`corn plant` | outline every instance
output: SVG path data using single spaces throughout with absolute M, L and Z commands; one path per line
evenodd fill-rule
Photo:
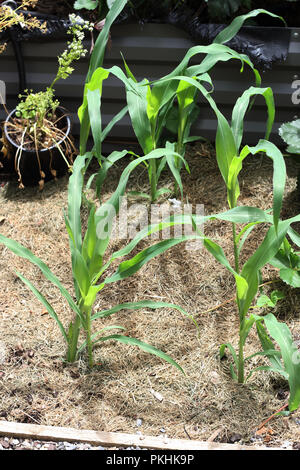
M 278 252 L 286 236 L 295 237 L 296 232 L 292 231 L 291 224 L 300 220 L 300 216 L 281 221 L 280 214 L 286 176 L 285 162 L 279 149 L 266 139 L 262 140 L 254 147 L 245 146 L 241 148 L 245 115 L 253 96 L 260 94 L 265 98 L 268 113 L 265 138 L 270 135 L 275 112 L 272 90 L 268 88 L 249 87 L 237 101 L 232 113 L 232 119 L 230 124 L 219 110 L 209 93 L 205 91 L 200 83 L 192 78 L 179 76 L 172 79 L 185 80 L 199 89 L 210 103 L 217 117 L 216 154 L 219 168 L 227 189 L 227 199 L 230 210 L 226 214 L 208 217 L 207 220 L 217 218 L 231 222 L 233 237 L 234 267 L 230 264 L 221 247 L 212 240 L 204 237 L 204 247 L 235 277 L 236 287 L 236 299 L 239 315 L 239 342 L 237 354 L 231 344 L 225 342 L 220 349 L 220 357 L 224 356 L 227 347 L 231 353 L 235 362 L 231 367 L 231 374 L 239 383 L 243 383 L 252 373 L 245 377 L 245 364 L 252 356 L 244 358 L 244 347 L 251 328 L 255 324 L 264 351 L 255 354 L 267 356 L 271 362 L 271 367 L 261 367 L 257 369 L 270 369 L 278 372 L 288 379 L 290 387 L 290 410 L 296 409 L 300 403 L 300 362 L 295 344 L 293 343 L 291 333 L 286 325 L 277 321 L 272 313 L 262 317 L 253 314 L 249 315 L 250 306 L 258 291 L 260 273 L 262 268 L 273 259 Z M 245 158 L 263 152 L 273 160 L 273 213 L 250 207 L 238 207 L 237 203 L 240 193 L 238 178 Z M 255 252 L 245 263 L 241 268 L 240 263 L 240 257 L 243 247 L 255 226 L 262 223 L 268 223 L 270 227 L 261 244 Z M 279 346 L 281 351 L 276 351 L 272 341 L 268 335 L 267 330 Z M 244 224 L 243 228 L 237 234 L 237 224 Z
M 231 376 L 240 383 L 244 383 L 255 371 L 262 370 L 274 371 L 280 374 L 288 381 L 290 389 L 289 408 L 291 412 L 300 406 L 300 354 L 289 330 L 286 324 L 278 321 L 272 313 L 262 316 L 250 313 L 251 305 L 259 290 L 260 271 L 277 253 L 285 237 L 293 234 L 292 224 L 300 221 L 300 215 L 284 220 L 276 219 L 275 224 L 273 214 L 255 207 L 243 206 L 238 206 L 223 213 L 215 214 L 204 217 L 204 224 L 211 220 L 222 220 L 242 227 L 235 239 L 239 256 L 252 229 L 259 224 L 268 224 L 268 229 L 263 240 L 256 250 L 237 271 L 229 262 L 221 246 L 198 230 L 198 234 L 203 236 L 203 244 L 207 251 L 234 276 L 236 287 L 236 300 L 239 318 L 239 339 L 237 352 L 231 343 L 223 343 L 220 348 L 220 358 L 224 357 L 227 348 L 232 355 L 234 363 L 230 365 Z M 244 351 L 247 338 L 251 329 L 255 325 L 263 350 L 249 356 L 245 358 Z M 253 369 L 245 376 L 245 367 L 254 356 L 265 356 L 271 361 L 271 366 L 261 366 Z M 252 154 L 262 151 L 268 147 L 266 141 L 261 140 L 259 144 L 251 149 Z M 268 154 L 277 153 L 278 149 L 269 142 Z M 271 338 L 275 340 L 280 350 L 277 350 Z M 198 226 L 195 220 L 194 227 Z
M 192 235 L 166 239 L 138 252 L 134 257 L 120 263 L 113 275 L 105 274 L 113 261 L 129 255 L 141 240 L 153 232 L 182 222 L 177 220 L 157 224 L 147 227 L 137 234 L 134 239 L 122 249 L 114 252 L 105 263 L 104 257 L 111 237 L 113 220 L 119 212 L 120 198 L 124 193 L 129 176 L 133 169 L 145 159 L 161 158 L 161 153 L 157 150 L 146 156 L 135 160 L 128 165 L 123 172 L 116 190 L 109 200 L 97 209 L 94 203 L 90 203 L 90 208 L 87 227 L 83 237 L 80 213 L 82 202 L 83 178 L 85 167 L 92 155 L 88 153 L 76 158 L 69 183 L 68 194 L 68 212 L 65 216 L 66 228 L 69 236 L 73 278 L 76 301 L 70 292 L 66 290 L 59 280 L 44 262 L 23 246 L 15 241 L 0 235 L 0 242 L 10 249 L 14 253 L 30 261 L 39 268 L 47 280 L 57 287 L 68 303 L 75 316 L 66 329 L 62 320 L 43 294 L 21 273 L 16 273 L 20 278 L 43 304 L 52 318 L 56 321 L 66 343 L 67 347 L 66 362 L 73 362 L 77 359 L 80 352 L 86 348 L 89 366 L 93 367 L 93 347 L 95 343 L 111 340 L 137 346 L 143 350 L 156 355 L 182 370 L 180 366 L 168 355 L 152 346 L 136 339 L 124 335 L 116 334 L 105 336 L 104 331 L 112 329 L 125 329 L 118 325 L 107 326 L 98 332 L 92 333 L 92 322 L 97 319 L 108 317 L 122 310 L 136 310 L 142 308 L 154 309 L 168 307 L 176 309 L 191 318 L 181 307 L 163 302 L 144 301 L 123 303 L 112 308 L 93 313 L 93 306 L 96 300 L 97 294 L 110 284 L 123 280 L 137 272 L 143 265 L 169 248 L 183 241 L 190 239 Z M 103 166 L 102 173 L 106 172 L 110 158 L 113 160 L 120 152 L 116 152 L 111 155 Z M 85 340 L 79 345 L 81 331 L 85 333 Z
M 287 238 L 285 238 L 281 246 L 279 251 L 270 262 L 270 264 L 279 269 L 279 276 L 284 282 L 293 287 L 300 287 L 300 253 L 295 251 L 292 247 Z M 287 156 L 294 154 L 296 158 L 300 155 L 300 118 L 291 122 L 283 123 L 279 129 L 279 134 L 287 146 L 286 151 L 288 152 Z M 289 234 L 290 238 L 296 246 L 300 247 L 300 239 L 299 235 L 294 231 Z M 297 188 L 298 196 L 299 198 L 300 182 L 300 173 L 298 170 L 297 181 Z
M 90 82 L 93 74 L 97 68 L 102 66 L 111 27 L 115 20 L 122 11 L 126 5 L 128 0 L 117 0 L 119 1 L 109 2 L 109 10 L 105 19 L 104 25 L 95 43 L 90 59 L 88 71 L 85 82 L 87 84 Z M 89 115 L 88 106 L 82 105 L 80 119 L 81 124 L 80 129 L 80 154 L 83 155 L 86 153 L 86 147 L 91 127 L 91 119 Z M 100 96 L 100 91 L 96 91 L 93 87 L 94 117 L 99 119 L 100 133 L 101 135 L 101 122 L 100 103 L 101 105 Z M 108 133 L 115 123 L 125 115 L 127 111 L 127 107 L 125 107 L 110 123 L 106 130 Z M 93 135 L 98 132 L 99 126 L 93 127 Z M 87 86 L 84 87 L 84 97 L 87 91 Z M 99 150 L 99 139 L 97 149 Z
M 276 317 L 271 313 L 263 317 L 253 314 L 249 314 L 250 305 L 258 292 L 260 272 L 263 267 L 272 260 L 279 250 L 287 234 L 296 237 L 290 225 L 300 220 L 300 215 L 286 220 L 280 220 L 280 214 L 286 177 L 286 171 L 284 159 L 279 149 L 273 144 L 267 140 L 260 140 L 256 146 L 250 147 L 246 145 L 240 149 L 242 141 L 244 118 L 251 97 L 258 93 L 263 95 L 267 104 L 268 114 L 266 136 L 270 134 L 274 117 L 274 106 L 272 92 L 269 88 L 263 89 L 252 87 L 237 100 L 233 110 L 231 125 L 226 119 L 213 102 L 212 103 L 218 122 L 216 138 L 216 152 L 218 165 L 227 188 L 227 197 L 230 210 L 222 215 L 212 216 L 232 223 L 234 262 L 234 267 L 230 264 L 221 247 L 211 239 L 205 238 L 203 242 L 207 250 L 234 276 L 236 285 L 236 299 L 239 316 L 239 338 L 238 351 L 229 343 L 224 343 L 220 349 L 220 357 L 224 356 L 226 348 L 231 352 L 234 362 L 231 366 L 231 375 L 240 383 L 244 383 L 254 371 L 245 378 L 245 365 L 254 355 L 261 355 L 269 358 L 271 365 L 259 367 L 255 370 L 272 370 L 280 373 L 289 381 L 290 391 L 289 409 L 294 410 L 300 405 L 300 359 L 297 348 L 292 340 L 292 336 L 286 324 L 277 321 Z M 244 159 L 250 155 L 254 156 L 262 152 L 273 160 L 273 204 L 272 213 L 257 208 L 238 206 L 237 204 L 240 193 L 238 178 Z M 241 253 L 249 235 L 256 226 L 261 223 L 268 224 L 269 228 L 262 242 L 249 259 L 241 266 Z M 247 338 L 253 325 L 256 325 L 258 336 L 264 350 L 248 357 L 244 357 L 244 349 Z M 277 342 L 280 351 L 276 350 L 270 336 Z M 239 224 L 244 225 L 237 234 L 237 228 Z M 212 100 L 207 93 L 206 98 Z M 194 86 L 200 85 L 195 81 Z
M 189 170 L 184 158 L 186 143 L 197 138 L 190 136 L 191 127 L 198 115 L 199 109 L 196 103 L 198 94 L 207 93 L 203 83 L 207 83 L 212 90 L 214 86 L 208 73 L 219 61 L 224 62 L 233 59 L 239 60 L 242 66 L 241 71 L 246 63 L 254 73 L 256 87 L 260 87 L 261 81 L 260 75 L 246 55 L 237 53 L 223 44 L 234 37 L 247 19 L 262 13 L 273 15 L 265 10 L 255 10 L 249 14 L 238 17 L 214 39 L 213 44 L 206 46 L 195 46 L 190 49 L 177 67 L 168 75 L 156 81 L 151 83 L 145 78 L 139 83 L 124 59 L 125 73 L 117 66 L 107 69 L 93 67 L 94 72 L 88 74 L 89 80 L 86 84 L 83 103 L 79 111 L 82 130 L 81 141 L 81 152 L 85 149 L 90 127 L 94 138 L 97 159 L 101 157 L 101 135 L 102 131 L 100 111 L 102 88 L 103 82 L 112 74 L 123 82 L 126 90 L 127 106 L 112 120 L 111 126 L 121 118 L 128 110 L 134 131 L 144 155 L 160 147 L 164 147 L 175 150 L 182 158 L 169 158 L 164 155 L 160 161 L 152 160 L 146 163 L 151 191 L 150 198 L 153 203 L 160 195 L 171 190 L 164 188 L 158 189 L 158 182 L 162 171 L 167 164 L 174 178 L 176 191 L 180 190 L 182 196 L 182 185 L 180 171 L 183 164 Z M 177 134 L 176 142 L 169 142 L 164 139 L 164 130 L 168 128 L 175 130 Z M 200 54 L 204 54 L 204 59 L 197 65 L 189 65 L 191 59 Z M 185 80 L 186 75 L 203 86 L 197 87 Z

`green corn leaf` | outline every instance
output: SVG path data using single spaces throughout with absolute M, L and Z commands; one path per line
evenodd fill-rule
M 244 159 L 248 155 L 244 154 L 243 156 L 233 156 L 233 157 L 229 165 L 226 185 L 227 189 L 227 195 L 229 207 L 232 208 L 236 207 L 238 199 L 240 192 L 238 178 L 239 173 L 242 169 L 242 163 Z
M 179 243 L 189 240 L 194 239 L 199 237 L 195 236 L 183 236 L 183 237 L 164 240 L 143 250 L 131 259 L 123 262 L 119 265 L 118 269 L 115 274 L 105 279 L 104 283 L 106 284 L 119 281 L 133 275 L 143 266 L 149 261 L 153 258 L 165 252 L 165 251 Z
M 106 203 L 106 206 L 101 208 L 101 213 L 96 212 L 96 223 L 97 229 L 101 234 L 101 239 L 99 236 L 96 247 L 96 250 L 99 255 L 103 256 L 109 242 L 113 218 L 119 213 L 120 198 L 124 195 L 128 179 L 131 173 L 139 164 L 152 159 L 157 159 L 167 155 L 175 156 L 181 159 L 183 158 L 175 152 L 165 149 L 159 148 L 142 157 L 137 158 L 126 166 L 120 178 L 119 183 L 114 193 Z M 108 213 L 104 214 L 106 207 Z M 109 161 L 106 171 L 109 167 L 110 163 Z
M 237 101 L 233 109 L 231 126 L 235 140 L 237 149 L 239 149 L 242 141 L 243 134 L 244 120 L 246 112 L 249 107 L 250 99 L 252 96 L 261 95 L 263 96 L 266 102 L 268 114 L 267 122 L 266 127 L 265 139 L 268 140 L 271 132 L 274 121 L 275 115 L 275 107 L 273 93 L 271 88 L 265 88 L 251 87 L 247 89 Z
M 149 308 L 154 310 L 160 308 L 171 308 L 179 311 L 189 318 L 192 316 L 181 307 L 177 305 L 169 303 L 163 302 L 143 300 L 144 301 L 132 302 L 128 302 L 117 305 L 109 309 L 101 311 L 96 313 L 92 316 L 91 321 L 100 318 L 104 318 L 109 316 L 122 310 L 138 310 L 144 308 Z
M 76 242 L 68 219 L 66 213 L 65 215 L 65 211 L 63 211 L 64 215 L 64 219 L 67 232 L 69 237 L 70 243 L 72 243 L 73 246 L 76 246 Z
M 226 348 L 228 348 L 230 352 L 232 355 L 236 369 L 238 369 L 238 359 L 235 351 L 233 347 L 230 343 L 225 343 L 220 346 L 219 353 L 220 359 L 222 359 L 224 357 Z M 231 374 L 233 379 L 236 380 L 238 379 L 236 372 L 233 366 L 231 364 L 230 371 L 231 369 Z
M 101 141 L 103 142 L 107 136 L 110 132 L 114 125 L 118 122 L 127 114 L 128 110 L 128 106 L 126 104 L 126 106 L 122 108 L 122 110 L 113 117 L 109 123 L 103 130 L 101 134 Z
M 193 106 L 196 90 L 192 85 L 184 81 L 180 81 L 177 88 L 176 93 L 179 109 L 180 114 L 182 119 L 185 119 L 188 112 L 188 109 L 192 104 Z M 209 77 L 207 73 L 206 75 Z
M 96 182 L 96 192 L 98 197 L 100 197 L 101 193 L 102 186 L 107 175 L 107 173 L 110 167 L 119 160 L 123 158 L 127 155 L 128 155 L 128 151 L 126 150 L 122 150 L 124 151 L 115 151 L 113 152 L 106 158 L 98 172 Z
M 76 249 L 73 252 L 74 257 L 73 260 L 74 260 L 73 265 L 73 274 L 79 287 L 81 294 L 82 297 L 84 298 L 87 294 L 91 285 L 91 281 L 88 268 L 84 259 L 81 253 Z
M 26 278 L 21 274 L 21 273 L 17 272 L 16 273 L 20 279 L 25 283 L 34 294 L 37 298 L 45 307 L 51 317 L 55 320 L 58 325 L 61 332 L 67 343 L 68 343 L 68 336 L 57 314 L 53 308 L 41 292 Z
M 258 317 L 257 315 L 256 320 L 256 328 L 260 342 L 262 346 L 264 351 L 268 351 L 276 349 L 275 348 L 275 346 L 269 336 L 264 325 L 263 324 L 263 317 Z M 274 355 L 270 355 L 269 358 L 273 368 L 277 370 L 284 370 L 283 367 L 281 360 L 281 352 L 279 356 L 277 353 Z
M 108 325 L 92 335 L 91 336 L 91 340 L 93 341 L 93 345 L 94 344 L 98 341 L 94 339 L 105 331 L 109 330 L 113 330 L 117 329 L 122 330 L 126 330 L 126 328 L 118 325 Z M 78 349 L 78 353 L 82 352 L 86 347 L 87 345 L 87 341 L 84 341 Z
M 245 316 L 258 290 L 258 274 L 260 270 L 264 266 L 272 259 L 278 250 L 285 235 L 287 228 L 281 221 L 278 226 L 278 233 L 276 236 L 276 231 L 274 226 L 270 227 L 262 243 L 256 251 L 247 261 L 243 267 L 241 274 L 244 277 L 248 284 L 248 289 L 247 296 L 244 300 L 242 310 Z
M 127 77 L 132 79 L 136 84 L 137 82 L 137 81 L 135 77 L 129 67 L 125 60 L 125 59 L 122 53 L 121 52 L 121 56 L 123 60 L 124 66 L 126 71 Z
M 300 354 L 294 342 L 290 331 L 288 327 L 285 323 L 279 322 L 273 314 L 269 314 L 263 317 L 266 327 L 270 335 L 277 343 L 280 348 L 285 371 L 288 375 L 288 379 L 290 391 L 289 404 L 289 410 L 292 411 L 296 410 L 300 404 Z
M 89 214 L 87 228 L 84 239 L 82 249 L 82 253 L 83 257 L 86 261 L 92 259 L 96 242 L 96 232 L 95 217 L 96 207 L 94 204 L 91 209 Z
M 100 107 L 101 103 L 101 97 L 99 89 L 92 90 L 87 88 L 87 103 L 90 123 L 93 137 L 95 145 L 95 153 L 98 160 L 101 156 L 102 142 L 102 123 Z
M 243 73 L 245 64 L 249 66 L 254 75 L 255 81 L 255 86 L 259 87 L 261 84 L 261 77 L 258 71 L 254 66 L 252 62 L 247 55 L 237 53 L 237 52 L 229 48 L 223 50 L 223 52 L 217 50 L 215 51 L 213 50 L 214 46 L 221 46 L 216 44 L 211 44 L 212 48 L 211 52 L 208 52 L 206 56 L 199 65 L 189 66 L 185 71 L 185 75 L 192 76 L 196 75 L 198 77 L 203 74 L 209 71 L 219 62 L 226 62 L 233 59 L 241 61 L 241 67 L 240 72 Z M 224 48 L 228 47 L 223 45 L 223 49 Z
M 159 165 L 157 169 L 157 181 L 159 180 L 162 172 L 166 166 L 167 162 L 167 158 L 166 157 L 162 157 L 164 158 L 161 158 Z
M 174 156 L 171 154 L 169 154 L 165 157 L 171 172 L 180 190 L 181 196 L 182 199 L 183 197 L 183 189 L 182 182 L 180 174 L 180 170 L 176 165 Z M 166 148 L 171 151 L 175 152 L 175 147 L 176 147 L 175 143 L 166 142 Z M 189 172 L 189 168 L 187 163 L 183 157 L 182 155 L 182 160 L 181 160 L 185 165 L 186 170 Z
M 69 179 L 68 194 L 68 231 L 71 235 L 70 240 L 72 245 L 74 240 L 74 247 L 81 251 L 82 241 L 80 210 L 82 201 L 83 173 L 84 166 L 89 154 L 84 154 L 86 155 L 81 155 L 76 158 L 73 167 L 73 172 Z
M 86 79 L 86 83 L 90 80 L 93 73 L 98 67 L 102 66 L 107 43 L 109 36 L 109 32 L 112 25 L 115 20 L 119 15 L 127 4 L 127 0 L 118 0 L 113 3 L 105 19 L 105 23 L 103 28 L 100 33 L 95 43 L 93 51 L 90 60 L 89 68 L 88 73 Z
M 198 90 L 194 86 L 183 81 L 180 81 L 177 89 L 176 94 L 178 106 L 178 143 L 184 143 L 189 136 L 191 126 L 200 114 L 200 108 L 196 104 Z M 205 74 L 198 78 L 198 80 L 208 82 L 212 85 L 211 80 L 208 74 Z
M 241 275 L 245 278 L 248 284 L 248 288 L 247 297 L 244 302 L 243 309 L 245 316 L 258 290 L 259 271 L 274 257 L 279 250 L 282 243 L 291 224 L 300 221 L 300 215 L 279 222 L 277 232 L 274 226 L 270 227 L 262 243 L 256 251 L 248 260 L 243 267 Z
M 147 99 L 149 95 L 149 87 L 140 86 L 149 82 L 145 79 L 139 84 L 130 79 L 130 88 L 127 87 L 126 92 L 127 102 L 133 128 L 140 145 L 142 148 L 145 155 L 155 148 L 155 144 L 153 141 L 153 136 L 150 121 L 148 115 L 148 103 Z
M 255 74 L 256 81 L 256 85 L 259 86 L 261 80 L 259 74 L 247 56 L 240 54 L 226 46 L 221 44 L 211 44 L 207 46 L 195 46 L 190 48 L 180 63 L 171 73 L 164 77 L 151 83 L 154 84 L 152 91 L 152 99 L 156 101 L 155 109 L 159 110 L 175 96 L 178 85 L 174 82 L 172 82 L 172 78 L 185 72 L 190 76 L 199 76 L 206 73 L 219 61 L 227 61 L 233 59 L 239 60 L 242 64 L 247 63 Z M 187 69 L 189 62 L 194 56 L 199 54 L 206 54 L 206 56 L 199 65 L 191 67 Z
M 179 225 L 188 224 L 192 225 L 192 215 L 180 215 L 178 216 L 172 216 L 166 220 L 155 224 L 149 225 L 138 232 L 134 238 L 123 248 L 113 253 L 112 257 L 110 258 L 109 263 L 118 258 L 126 256 L 134 249 L 141 240 L 146 238 L 151 235 L 164 229 L 173 227 L 179 224 Z M 204 218 L 200 215 L 197 219 L 194 215 L 193 217 L 197 222 L 200 226 Z
M 214 43 L 219 44 L 223 44 L 229 41 L 236 35 L 247 19 L 255 17 L 260 14 L 266 14 L 272 17 L 281 19 L 286 26 L 285 20 L 282 17 L 263 9 L 255 9 L 249 13 L 236 17 L 231 23 L 231 24 L 218 34 L 214 40 Z
M 89 215 L 88 222 L 88 226 L 85 235 L 82 248 L 82 256 L 86 263 L 91 281 L 92 282 L 94 277 L 99 271 L 101 268 L 103 263 L 103 259 L 101 255 L 99 255 L 95 249 L 96 248 L 97 238 L 96 231 L 95 214 L 96 210 L 95 205 L 93 205 Z
M 90 285 L 90 286 L 87 293 L 84 298 L 84 302 L 83 309 L 85 311 L 90 311 L 94 304 L 96 299 L 96 297 L 99 291 L 103 289 L 104 285 L 105 284 L 100 284 L 102 285 Z
M 254 223 L 272 223 L 272 218 L 268 213 L 268 212 L 258 208 L 249 206 L 239 206 L 222 213 L 216 214 L 211 215 L 204 218 L 204 222 L 210 219 L 212 220 L 217 219 L 241 224 Z
M 59 280 L 52 272 L 49 268 L 41 259 L 37 257 L 29 250 L 22 245 L 15 241 L 5 237 L 0 234 L 0 243 L 2 243 L 16 255 L 28 260 L 39 268 L 45 277 L 54 285 L 59 289 L 61 293 L 65 298 L 73 311 L 82 318 L 80 310 L 76 304 L 67 290 L 63 286 Z
M 236 241 L 238 244 L 238 257 L 240 257 L 241 252 L 244 245 L 248 237 L 257 224 L 261 222 L 252 222 L 254 223 L 247 224 L 239 233 L 237 237 Z
M 102 90 L 103 81 L 109 77 L 109 71 L 99 67 L 93 73 L 90 78 L 86 83 L 84 89 L 83 101 L 78 110 L 78 115 L 80 122 L 80 152 L 81 154 L 85 153 L 86 146 L 89 135 L 91 124 L 90 118 L 92 118 L 92 126 L 93 134 L 97 147 L 99 159 L 99 146 L 101 149 L 101 117 L 99 122 L 96 121 L 99 118 Z
M 218 244 L 207 238 L 204 238 L 204 244 L 205 248 L 211 253 L 220 264 L 227 268 L 227 270 L 233 274 L 235 278 L 237 290 L 237 297 L 239 302 L 246 297 L 248 288 L 248 284 L 246 280 L 233 269 L 226 257 L 223 250 Z
M 124 83 L 126 90 L 127 104 L 126 108 L 129 112 L 134 130 L 140 144 L 145 154 L 151 151 L 154 147 L 152 139 L 152 129 L 147 114 L 147 98 L 148 92 L 147 87 L 143 86 L 148 84 L 147 80 L 137 83 L 135 79 L 130 76 L 127 78 L 122 69 L 114 65 L 112 68 L 106 70 L 101 67 L 95 71 L 89 86 L 91 86 L 91 83 L 102 84 L 103 79 L 107 78 L 111 73 Z M 78 112 L 80 117 L 83 116 L 84 108 L 84 103 Z M 122 118 L 123 109 L 119 118 Z
M 249 318 L 244 318 L 242 322 L 242 325 L 240 331 L 240 341 L 243 347 L 244 347 L 246 340 L 253 325 L 256 321 L 254 316 L 252 315 L 251 314 Z
M 135 338 L 119 335 L 111 335 L 106 337 L 102 337 L 95 341 L 96 342 L 102 341 L 115 340 L 121 342 L 121 343 L 139 347 L 141 349 L 146 352 L 157 356 L 169 363 L 178 369 L 183 373 L 184 372 L 180 365 L 172 359 L 172 358 L 162 351 L 154 347 Z
M 161 79 L 161 82 L 170 81 L 182 81 L 193 86 L 200 91 L 202 95 L 206 98 L 216 115 L 218 123 L 216 138 L 216 150 L 218 165 L 225 182 L 227 185 L 229 168 L 233 158 L 237 155 L 237 150 L 233 133 L 228 122 L 224 116 L 219 110 L 215 102 L 203 85 L 193 78 L 185 76 L 172 76 L 171 78 L 165 79 Z M 153 86 L 152 95 L 154 88 Z
M 106 267 L 108 267 L 113 260 L 126 256 L 134 249 L 141 240 L 151 235 L 164 229 L 178 225 L 192 225 L 192 220 L 194 221 L 196 226 L 200 226 L 209 220 L 217 219 L 232 222 L 244 224 L 251 220 L 255 223 L 264 222 L 272 222 L 272 220 L 266 212 L 260 209 L 246 206 L 240 206 L 223 213 L 211 215 L 206 217 L 193 215 L 176 215 L 164 220 L 160 223 L 149 225 L 138 232 L 134 238 L 123 248 L 113 253 Z M 223 259 L 227 266 L 228 262 Z M 225 259 L 224 252 L 223 255 Z
M 275 229 L 277 229 L 282 203 L 285 185 L 286 177 L 286 166 L 281 151 L 272 143 L 268 141 L 264 140 L 260 140 L 258 144 L 254 147 L 245 146 L 242 150 L 240 155 L 243 159 L 248 153 L 252 153 L 254 155 L 260 152 L 264 152 L 269 157 L 273 160 L 273 218 Z
M 71 253 L 73 277 L 74 286 L 77 300 L 80 300 L 80 291 L 74 271 L 74 265 L 76 256 L 75 254 L 76 250 L 81 253 L 82 245 L 82 231 L 80 214 L 80 210 L 82 202 L 83 174 L 87 160 L 90 160 L 90 153 L 78 156 L 75 161 L 73 167 L 73 172 L 69 179 L 68 194 L 68 217 L 65 216 L 65 223 L 69 237 L 69 244 Z

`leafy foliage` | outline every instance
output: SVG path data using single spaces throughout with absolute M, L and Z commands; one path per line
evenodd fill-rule
M 74 288 L 76 295 L 76 301 L 72 299 L 72 294 L 65 289 L 59 280 L 43 262 L 22 245 L 1 235 L 0 241 L 17 255 L 27 259 L 37 266 L 48 280 L 58 288 L 75 314 L 75 318 L 66 329 L 58 315 L 42 293 L 27 279 L 20 272 L 18 275 L 44 305 L 51 317 L 56 321 L 67 344 L 66 360 L 71 363 L 76 360 L 79 352 L 86 348 L 89 366 L 93 367 L 93 359 L 92 350 L 95 343 L 100 341 L 113 340 L 138 346 L 145 351 L 157 355 L 182 371 L 181 367 L 171 358 L 161 351 L 136 339 L 120 335 L 98 336 L 110 327 L 106 327 L 98 333 L 92 333 L 91 328 L 92 320 L 107 317 L 123 309 L 134 310 L 141 308 L 155 308 L 170 307 L 176 309 L 190 318 L 190 315 L 181 308 L 172 304 L 161 302 L 145 301 L 123 304 L 96 314 L 92 316 L 92 310 L 97 294 L 109 284 L 120 281 L 136 273 L 145 264 L 169 248 L 190 238 L 185 236 L 165 240 L 142 250 L 130 259 L 123 261 L 113 275 L 105 274 L 113 261 L 130 254 L 137 244 L 150 233 L 181 222 L 171 221 L 144 229 L 127 247 L 112 254 L 104 265 L 104 257 L 111 235 L 113 219 L 118 215 L 120 198 L 124 193 L 129 176 L 135 167 L 144 160 L 161 157 L 161 153 L 158 149 L 151 154 L 131 162 L 123 172 L 116 190 L 108 201 L 97 210 L 95 205 L 91 202 L 86 232 L 82 235 L 82 225 L 80 212 L 82 201 L 83 179 L 83 171 L 90 154 L 77 157 L 74 164 L 73 173 L 70 178 L 68 194 L 68 213 L 65 217 L 66 228 L 69 236 Z M 82 345 L 78 345 L 79 336 L 81 329 L 86 333 L 86 339 Z M 114 329 L 123 329 L 118 324 Z
M 279 275 L 282 280 L 289 285 L 296 288 L 300 288 L 300 252 L 295 252 L 286 238 L 285 238 L 278 252 L 272 260 L 270 260 L 270 264 L 279 269 Z
M 287 151 L 291 153 L 300 154 L 300 119 L 298 119 L 291 122 L 286 123 L 282 124 L 280 128 L 279 129 L 279 133 L 282 138 L 287 145 L 288 145 L 287 150 Z
M 263 294 L 259 296 L 256 303 L 256 307 L 262 308 L 263 307 L 269 307 L 274 308 L 279 300 L 280 300 L 286 297 L 285 296 L 282 291 L 277 290 L 273 290 L 269 298 L 267 295 Z

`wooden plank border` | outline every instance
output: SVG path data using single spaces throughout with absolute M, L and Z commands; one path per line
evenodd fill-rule
M 109 432 L 88 430 L 83 430 L 72 428 L 39 425 L 24 423 L 19 423 L 4 421 L 0 421 L 0 436 L 15 438 L 22 438 L 35 440 L 62 441 L 84 443 L 107 447 L 128 447 L 137 446 L 141 448 L 163 450 L 280 450 L 274 448 L 259 446 L 250 446 L 235 444 L 231 444 L 168 438 Z

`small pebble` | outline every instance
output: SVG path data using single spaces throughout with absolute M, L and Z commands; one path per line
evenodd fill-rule
M 289 441 L 284 441 L 281 446 L 283 448 L 288 449 L 286 448 L 290 448 L 292 447 L 292 443 Z
M 141 419 L 137 419 L 136 424 L 138 427 L 142 426 L 142 420 Z
M 91 445 L 89 444 L 84 444 L 83 446 L 83 450 L 89 450 L 91 447 Z
M 2 449 L 6 449 L 10 447 L 10 445 L 7 439 L 5 437 L 4 439 L 0 441 L 0 445 L 2 446 Z
M 47 444 L 49 445 L 45 448 L 48 450 L 56 450 L 57 449 L 55 444 Z
M 68 450 L 74 450 L 78 447 L 76 445 L 68 443 L 65 444 L 65 449 Z

